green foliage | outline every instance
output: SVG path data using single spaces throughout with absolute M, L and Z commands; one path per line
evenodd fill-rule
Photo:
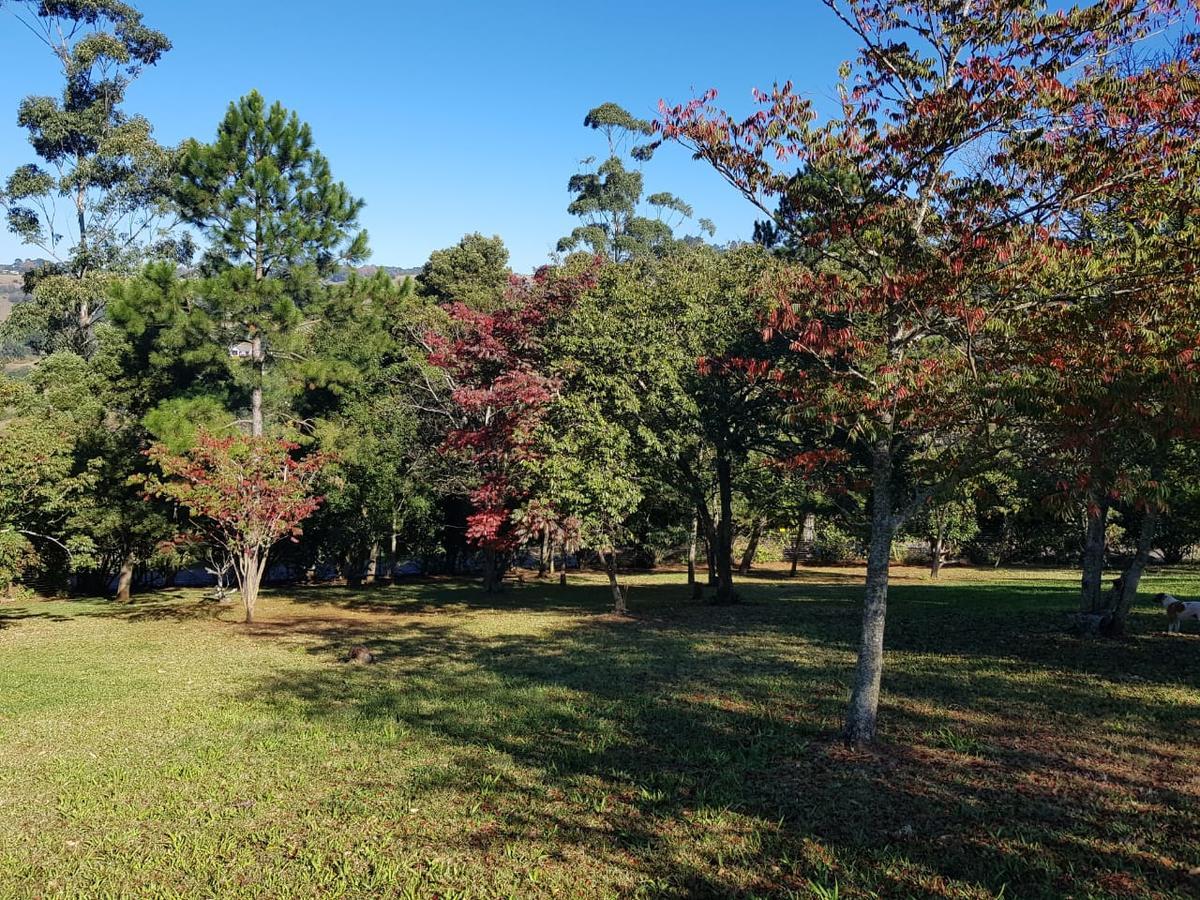
M 831 564 L 843 564 L 853 562 L 862 558 L 864 551 L 862 540 L 831 521 L 819 519 L 816 529 L 813 548 L 813 557 L 816 561 Z
M 212 143 L 188 142 L 177 186 L 177 200 L 186 221 L 202 230 L 210 243 L 205 258 L 210 269 L 217 271 L 227 267 L 250 266 L 257 280 L 311 264 L 320 275 L 333 272 L 339 264 L 362 261 L 368 253 L 366 232 L 358 229 L 358 217 L 364 201 L 353 197 L 343 183 L 334 181 L 327 159 L 316 149 L 310 127 L 277 102 L 269 106 L 256 90 L 230 105 Z
M 465 235 L 455 246 L 433 252 L 418 276 L 418 289 L 423 296 L 438 304 L 458 302 L 480 311 L 491 311 L 500 305 L 511 274 L 508 251 L 499 235 L 487 238 L 477 232 Z
M 103 319 L 108 280 L 95 272 L 129 268 L 149 253 L 190 254 L 190 238 L 172 242 L 166 237 L 173 220 L 169 194 L 178 153 L 155 143 L 150 124 L 142 117 L 129 115 L 121 109 L 129 84 L 145 66 L 154 65 L 171 46 L 166 36 L 144 25 L 139 11 L 119 0 L 66 0 L 52 3 L 12 0 L 6 9 L 48 47 L 61 69 L 63 88 L 60 97 L 29 96 L 19 106 L 17 120 L 41 162 L 20 166 L 0 188 L 0 207 L 6 212 L 9 229 L 27 244 L 37 245 L 55 260 L 55 266 L 29 290 L 33 300 L 20 305 L 0 327 L 0 339 L 23 342 L 40 355 L 66 349 L 89 358 L 97 349 L 95 326 Z
M 653 134 L 652 124 L 636 118 L 615 103 L 605 103 L 586 114 L 584 125 L 605 135 L 609 155 L 594 169 L 585 169 L 569 178 L 568 190 L 574 197 L 568 207 L 569 213 L 582 219 L 584 223 L 558 242 L 557 251 L 564 253 L 584 248 L 615 261 L 621 261 L 648 254 L 664 252 L 675 245 L 674 228 L 693 217 L 692 207 L 668 192 L 656 192 L 645 198 L 642 172 L 627 168 L 624 156 L 632 139 Z M 650 157 L 643 148 L 634 148 L 629 154 L 640 161 Z M 639 208 L 644 204 L 655 209 L 655 217 L 640 215 Z M 709 220 L 703 219 L 700 228 L 711 235 L 715 230 Z M 595 160 L 589 158 L 582 163 L 589 167 Z

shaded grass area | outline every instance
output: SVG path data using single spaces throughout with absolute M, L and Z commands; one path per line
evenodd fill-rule
M 430 582 L 359 591 L 327 588 L 266 594 L 255 626 L 237 625 L 238 612 L 185 591 L 149 595 L 123 607 L 100 601 L 46 601 L 0 605 L 0 896 L 175 895 L 877 897 L 1197 896 L 1200 883 L 1200 636 L 1164 636 L 1162 612 L 1143 604 L 1127 642 L 1090 642 L 1067 635 L 1061 621 L 1074 602 L 1074 575 L 1049 571 L 951 571 L 934 583 L 914 569 L 894 573 L 880 750 L 853 754 L 835 741 L 854 657 L 861 573 L 807 568 L 794 580 L 767 572 L 744 582 L 740 607 L 694 604 L 678 574 L 634 577 L 629 619 L 607 616 L 608 589 L 601 579 L 581 578 L 566 588 L 529 582 L 496 599 L 461 581 Z M 1200 594 L 1200 574 L 1184 570 L 1149 577 L 1146 590 Z M 354 645 L 369 646 L 377 662 L 356 667 L 341 660 Z

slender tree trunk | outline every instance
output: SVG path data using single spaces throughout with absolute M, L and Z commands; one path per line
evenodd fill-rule
M 1101 610 L 1103 603 L 1103 576 L 1106 548 L 1106 531 L 1109 508 L 1107 503 L 1101 503 L 1095 512 L 1088 510 L 1082 556 L 1082 566 L 1080 612 L 1084 614 L 1091 614 Z
M 243 551 L 241 560 L 240 583 L 241 593 L 245 611 L 245 621 L 248 625 L 254 622 L 254 613 L 262 578 L 267 562 L 268 551 L 255 548 Z
M 707 583 L 712 586 L 717 584 L 716 554 L 718 524 L 714 519 L 706 501 L 697 499 L 697 515 L 700 523 L 699 532 L 704 544 L 707 579 Z
M 732 499 L 732 466 L 726 454 L 720 453 L 717 460 L 717 470 L 720 506 L 720 519 L 716 529 L 717 545 L 714 551 L 717 579 L 715 603 L 734 603 L 732 559 L 733 520 Z
M 716 559 L 718 541 L 716 525 L 705 529 L 704 538 L 706 561 L 707 582 L 709 586 L 716 586 L 719 582 Z
M 263 380 L 264 370 L 262 354 L 262 342 L 261 337 L 257 332 L 251 341 L 251 357 L 255 372 L 251 398 L 251 433 L 253 437 L 261 437 L 264 433 L 263 406 Z
M 687 555 L 687 583 L 692 589 L 694 594 L 697 585 L 696 580 L 696 560 L 698 536 L 699 522 L 698 516 L 694 514 L 691 523 Z
M 135 559 L 132 552 L 127 552 L 122 561 L 118 575 L 116 600 L 120 602 L 128 602 L 131 598 L 131 592 L 135 566 Z
M 1139 532 L 1135 554 L 1118 581 L 1119 588 L 1113 591 L 1112 606 L 1105 632 L 1112 636 L 1119 636 L 1126 632 L 1129 613 L 1136 601 L 1140 581 L 1149 558 L 1161 516 L 1161 511 L 1157 503 L 1150 503 L 1145 510 Z
M 550 553 L 551 540 L 550 539 L 550 525 L 544 524 L 542 531 L 541 553 L 539 561 L 538 579 L 545 577 L 548 569 L 548 557 Z
M 619 582 L 616 569 L 616 553 L 615 548 L 606 552 L 601 549 L 600 554 L 604 563 L 613 597 L 614 613 L 618 615 L 623 615 L 627 614 L 626 599 L 626 589 L 622 588 Z
M 889 439 L 883 438 L 876 441 L 872 451 L 872 480 L 871 525 L 860 647 L 851 698 L 845 724 L 844 737 L 850 745 L 865 745 L 874 741 L 877 729 L 877 717 L 883 662 L 883 652 L 891 546 L 896 527 L 892 497 L 893 458 Z
M 939 577 L 945 551 L 943 534 L 940 527 L 935 534 L 930 539 L 930 546 L 931 556 L 930 571 L 931 577 L 935 579 Z
M 380 552 L 380 546 L 377 540 L 372 543 L 369 553 L 369 556 L 366 564 L 364 582 L 367 584 L 376 584 L 378 573 L 378 563 Z
M 751 570 L 761 538 L 762 530 L 764 526 L 764 520 L 758 519 L 753 524 L 751 533 L 740 563 L 738 569 L 739 575 L 747 575 Z
M 794 578 L 797 574 L 802 537 L 802 529 L 798 527 L 794 531 L 792 547 L 790 571 L 789 575 Z

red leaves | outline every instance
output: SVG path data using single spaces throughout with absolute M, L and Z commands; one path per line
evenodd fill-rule
M 511 514 L 528 493 L 522 482 L 522 464 L 536 456 L 536 429 L 560 390 L 558 381 L 548 373 L 543 344 L 548 327 L 596 283 L 599 261 L 579 275 L 569 276 L 543 267 L 531 279 L 511 278 L 504 305 L 493 313 L 482 313 L 458 303 L 448 306 L 454 338 L 431 334 L 429 362 L 452 375 L 457 384 L 450 397 L 463 416 L 463 424 L 448 433 L 441 451 L 460 454 L 476 468 L 479 484 L 470 497 L 474 511 L 468 518 L 467 538 L 480 547 L 500 550 L 509 549 L 518 538 Z
M 292 454 L 299 446 L 291 442 L 269 438 L 255 438 L 242 435 L 218 437 L 202 432 L 195 447 L 183 455 L 175 454 L 162 444 L 154 444 L 147 453 L 163 472 L 163 479 L 151 478 L 146 481 L 147 493 L 175 501 L 189 510 L 197 527 L 211 540 L 235 554 L 248 550 L 265 550 L 284 537 L 297 538 L 301 534 L 300 523 L 318 509 L 323 499 L 310 493 L 328 458 L 319 452 L 297 459 Z

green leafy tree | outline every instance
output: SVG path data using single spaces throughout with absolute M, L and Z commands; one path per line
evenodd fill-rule
M 21 102 L 17 117 L 40 161 L 20 166 L 0 189 L 0 199 L 10 230 L 26 243 L 39 247 L 57 263 L 32 286 L 33 302 L 20 305 L 5 326 L 7 333 L 34 337 L 44 353 L 67 348 L 89 357 L 95 350 L 94 326 L 103 316 L 107 283 L 94 272 L 125 268 L 162 237 L 174 218 L 168 193 L 178 154 L 155 143 L 149 121 L 121 109 L 129 85 L 145 67 L 154 65 L 171 46 L 165 35 L 144 25 L 140 12 L 120 0 L 11 0 L 3 7 L 49 49 L 60 66 L 64 84 L 60 97 L 30 96 Z M 187 254 L 187 242 L 157 248 Z
M 572 176 L 567 188 L 574 197 L 567 211 L 584 222 L 557 243 L 558 252 L 568 252 L 584 248 L 615 261 L 664 250 L 675 243 L 674 228 L 693 218 L 693 207 L 668 192 L 657 192 L 644 197 L 644 180 L 641 172 L 627 167 L 627 156 L 635 160 L 649 159 L 647 148 L 632 146 L 633 142 L 653 134 L 652 123 L 634 117 L 619 105 L 609 102 L 590 110 L 584 120 L 584 125 L 602 134 L 607 142 L 608 156 L 594 169 L 586 169 Z M 709 219 L 701 219 L 698 224 L 703 232 L 712 235 L 716 231 Z M 645 206 L 654 209 L 653 217 L 641 214 Z M 594 158 L 583 160 L 583 166 L 593 165 Z
M 188 143 L 177 188 L 177 198 L 186 221 L 202 230 L 209 243 L 204 265 L 213 282 L 209 289 L 214 311 L 213 322 L 223 328 L 232 352 L 244 347 L 250 398 L 250 432 L 257 437 L 264 433 L 263 397 L 272 364 L 295 356 L 299 332 L 317 325 L 305 312 L 320 292 L 313 279 L 333 272 L 341 264 L 361 261 L 367 254 L 367 236 L 357 221 L 364 202 L 352 196 L 343 183 L 334 181 L 327 159 L 316 149 L 310 127 L 277 102 L 268 108 L 261 94 L 254 91 L 230 105 L 212 144 Z
M 734 491 L 738 472 L 753 449 L 776 445 L 782 431 L 778 417 L 783 407 L 777 385 L 756 375 L 774 350 L 760 338 L 757 326 L 762 307 L 752 288 L 771 260 L 760 248 L 746 247 L 725 253 L 705 246 L 683 249 L 664 258 L 646 257 L 604 267 L 599 284 L 571 311 L 571 318 L 557 334 L 557 355 L 573 373 L 574 390 L 583 392 L 603 409 L 606 419 L 630 431 L 642 470 L 679 489 L 696 512 L 708 547 L 718 602 L 733 601 Z
M 375 580 L 380 559 L 389 573 L 401 550 L 426 551 L 434 505 L 438 455 L 433 451 L 441 439 L 439 417 L 422 409 L 424 346 L 413 336 L 422 329 L 430 307 L 417 295 L 411 278 L 397 283 L 381 272 L 369 280 L 353 277 L 333 290 L 321 317 L 324 325 L 314 336 L 311 352 L 323 371 L 335 360 L 346 377 L 317 382 L 297 400 L 297 414 L 310 424 L 313 444 L 332 456 L 325 503 L 314 517 L 300 548 L 310 560 L 334 561 L 350 581 Z
M 434 251 L 422 268 L 417 281 L 418 289 L 421 295 L 438 304 L 458 302 L 478 311 L 492 311 L 501 304 L 511 275 L 508 251 L 499 235 L 488 238 L 476 232 L 464 236 L 455 246 Z
M 822 422 L 869 458 L 872 514 L 861 643 L 844 736 L 853 745 L 875 740 L 882 671 L 891 539 L 936 487 L 974 468 L 992 452 L 989 425 L 1007 411 L 994 400 L 1014 374 L 1007 339 L 1038 305 L 1028 288 L 1041 279 L 1048 255 L 1070 240 L 1071 211 L 1123 195 L 1132 179 L 1171 181 L 1176 161 L 1192 158 L 1194 125 L 1162 91 L 1193 71 L 1195 59 L 1151 62 L 1142 77 L 1127 78 L 1120 65 L 1149 32 L 1169 31 L 1194 52 L 1191 9 L 1173 4 L 1092 4 L 1060 12 L 1040 3 L 1006 0 L 982 15 L 964 14 L 962 5 L 937 2 L 898 5 L 884 0 L 824 0 L 860 46 L 856 61 L 843 67 L 839 115 L 819 122 L 812 104 L 786 83 L 757 96 L 762 107 L 746 119 L 707 107 L 716 92 L 664 111 L 663 136 L 683 142 L 810 251 L 777 286 L 772 328 L 788 336 L 798 416 Z

